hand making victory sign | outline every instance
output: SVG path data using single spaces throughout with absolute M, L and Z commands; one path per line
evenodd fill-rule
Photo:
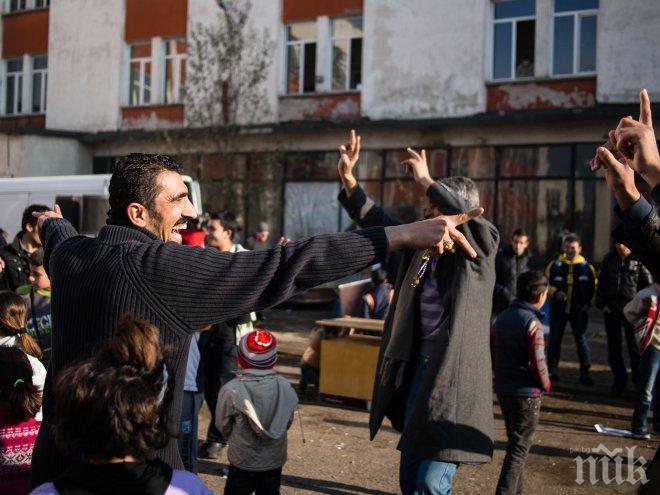
M 631 116 L 621 119 L 616 129 L 609 132 L 607 142 L 597 150 L 597 154 L 591 162 L 591 170 L 595 171 L 602 167 L 605 173 L 605 179 L 617 202 L 623 210 L 630 208 L 641 196 L 635 185 L 634 178 L 635 172 L 639 173 L 650 186 L 654 187 L 660 183 L 660 159 L 652 125 L 652 116 L 650 102 L 647 91 L 643 89 L 640 94 L 640 111 L 639 120 L 634 120 Z

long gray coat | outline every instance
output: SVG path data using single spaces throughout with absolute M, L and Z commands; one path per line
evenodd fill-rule
M 420 254 L 410 250 L 392 254 L 398 257 L 398 267 L 395 288 L 395 297 L 386 320 L 375 383 L 370 420 L 370 431 L 372 440 L 386 416 L 391 420 L 393 427 L 403 433 L 398 448 L 420 458 L 459 463 L 483 463 L 492 461 L 492 385 L 489 328 L 495 273 L 494 263 L 499 241 L 499 233 L 493 225 L 482 217 L 458 227 L 479 255 L 476 260 L 471 260 L 459 249 L 452 255 L 443 255 L 436 271 L 437 279 L 451 290 L 449 331 L 438 339 L 426 369 L 410 420 L 404 429 L 404 416 L 408 394 L 419 354 L 419 293 L 422 286 L 412 287 L 410 277 L 421 265 Z M 348 199 L 342 189 L 339 200 L 352 218 L 362 227 L 381 225 L 385 226 L 398 224 L 358 188 Z M 393 372 L 384 353 L 394 332 L 402 332 L 413 337 L 413 350 L 409 361 Z M 468 211 L 465 202 L 445 186 L 436 183 L 427 190 L 428 199 L 446 215 Z M 396 311 L 397 303 L 406 305 L 409 311 Z

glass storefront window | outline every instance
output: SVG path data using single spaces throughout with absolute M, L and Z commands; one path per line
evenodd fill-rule
M 532 250 L 543 258 L 550 258 L 554 255 L 560 244 L 559 237 L 560 233 L 563 229 L 572 230 L 571 213 L 569 208 L 571 203 L 569 181 L 563 180 L 501 180 L 498 186 L 496 223 L 499 229 L 502 242 L 504 246 L 511 234 L 516 228 L 523 228 L 529 233 Z

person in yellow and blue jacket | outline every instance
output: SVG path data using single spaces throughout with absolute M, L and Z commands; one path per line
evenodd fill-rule
M 570 322 L 572 330 L 577 347 L 580 364 L 580 383 L 587 385 L 593 385 L 593 381 L 589 374 L 591 355 L 587 332 L 588 312 L 594 301 L 597 283 L 597 274 L 595 269 L 581 254 L 582 248 L 580 238 L 575 234 L 569 234 L 564 238 L 562 247 L 563 253 L 546 267 L 546 275 L 550 284 L 549 292 L 550 296 L 550 334 L 548 350 L 548 367 L 552 381 L 559 381 L 558 370 L 563 334 L 567 323 Z

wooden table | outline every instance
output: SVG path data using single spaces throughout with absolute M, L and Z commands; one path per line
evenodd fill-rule
M 379 320 L 350 317 L 343 317 L 316 321 L 317 325 L 327 328 L 335 328 L 346 329 L 348 333 L 337 338 L 326 339 L 321 342 L 320 375 L 319 391 L 325 394 L 371 401 L 377 366 L 381 337 L 384 326 L 384 320 Z

